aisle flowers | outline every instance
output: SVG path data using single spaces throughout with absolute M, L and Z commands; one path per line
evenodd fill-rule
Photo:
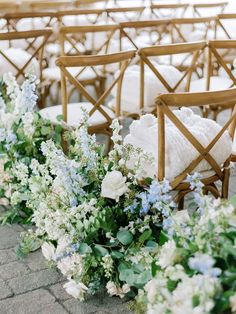
M 212 200 L 209 197 L 203 196 L 200 190 L 195 194 L 197 201 L 201 200 L 202 205 L 201 209 L 191 215 L 186 211 L 179 212 L 168 218 L 168 228 L 166 228 L 169 239 L 158 251 L 152 262 L 155 266 L 153 277 L 145 286 L 144 289 L 139 291 L 139 295 L 137 299 L 140 313 L 156 314 L 199 313 L 203 314 L 212 313 L 235 313 L 236 307 L 236 288 L 235 284 L 236 268 L 236 252 L 235 247 L 236 225 L 235 197 L 232 204 L 226 201 Z
M 165 237 L 161 229 L 162 221 L 167 218 L 175 206 L 168 194 L 170 187 L 168 182 L 159 183 L 150 179 L 144 179 L 146 170 L 142 168 L 142 158 L 149 158 L 139 150 L 121 144 L 120 126 L 117 120 L 113 121 L 113 139 L 114 146 L 108 156 L 104 156 L 102 149 L 96 142 L 95 137 L 87 132 L 86 114 L 79 128 L 71 131 L 67 139 L 70 143 L 68 156 L 54 144 L 52 140 L 42 143 L 41 148 L 46 163 L 40 164 L 35 158 L 30 162 L 30 174 L 23 171 L 18 177 L 22 179 L 20 186 L 28 188 L 27 206 L 33 210 L 32 222 L 37 226 L 34 235 L 30 232 L 23 240 L 20 248 L 21 252 L 26 252 L 28 243 L 35 237 L 41 241 L 43 254 L 49 262 L 55 264 L 68 279 L 65 288 L 68 293 L 81 300 L 86 293 L 93 294 L 105 286 L 109 294 L 122 297 L 126 295 L 133 296 L 151 279 L 151 266 L 150 262 L 154 253 Z M 128 168 L 131 149 L 136 158 L 135 164 Z
M 42 163 L 44 158 L 40 149 L 42 142 L 52 138 L 56 143 L 60 142 L 61 127 L 54 128 L 49 122 L 41 118 L 37 111 L 36 77 L 33 74 L 28 76 L 20 87 L 15 78 L 10 74 L 4 74 L 0 84 L 0 157 L 1 185 L 0 192 L 1 204 L 6 206 L 9 205 L 9 209 L 1 219 L 3 223 L 10 222 L 27 222 L 32 214 L 31 210 L 26 206 L 27 196 L 22 188 L 18 190 L 17 182 L 24 180 L 24 177 L 29 170 L 28 167 L 33 157 Z

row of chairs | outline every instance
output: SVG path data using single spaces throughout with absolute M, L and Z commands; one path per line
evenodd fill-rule
M 211 168 L 211 172 L 202 173 L 205 192 L 210 192 L 216 197 L 228 198 L 228 191 L 231 156 L 227 157 L 222 167 L 218 165 L 212 153 L 213 150 L 227 129 L 233 140 L 235 130 L 236 118 L 236 88 L 221 91 L 190 93 L 165 93 L 157 97 L 156 102 L 158 121 L 158 179 L 163 180 L 165 176 L 165 163 L 166 159 L 165 146 L 165 122 L 167 117 L 188 142 L 190 146 L 195 148 L 199 154 L 196 159 L 190 162 L 188 166 L 171 182 L 172 188 L 178 191 L 177 198 L 180 208 L 183 206 L 184 197 L 190 190 L 186 178 L 188 174 L 194 171 L 203 160 L 210 164 Z M 104 103 L 111 93 L 112 89 L 117 85 L 116 100 L 116 117 L 120 114 L 119 110 L 121 97 L 122 85 L 122 81 L 129 65 L 135 57 L 136 51 L 130 51 L 98 56 L 63 56 L 58 58 L 56 62 L 61 71 L 62 105 L 41 110 L 42 116 L 50 119 L 53 123 L 57 123 L 56 116 L 61 113 L 71 128 L 78 124 L 80 111 L 86 108 L 89 112 L 89 130 L 93 133 L 103 133 L 109 136 L 111 135 L 109 127 L 115 115 Z M 175 107 L 202 107 L 213 108 L 219 104 L 223 108 L 230 106 L 234 109 L 221 130 L 212 138 L 211 142 L 205 147 L 199 141 L 186 127 L 172 110 Z M 119 71 L 100 96 L 96 99 L 88 93 L 81 81 L 69 73 L 68 68 L 75 67 L 90 67 L 92 68 L 119 63 L 120 64 Z M 85 96 L 87 102 L 73 103 L 69 104 L 67 95 L 68 81 Z M 204 43 L 199 43 L 197 48 L 204 48 Z M 216 183 L 220 181 L 222 183 L 220 191 Z

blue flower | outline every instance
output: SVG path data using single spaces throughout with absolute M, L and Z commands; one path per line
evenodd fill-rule
M 215 261 L 212 257 L 207 254 L 196 253 L 195 257 L 189 259 L 189 263 L 188 264 L 190 268 L 197 271 L 202 274 L 211 276 L 212 277 L 218 277 L 221 273 L 221 269 L 214 267 Z

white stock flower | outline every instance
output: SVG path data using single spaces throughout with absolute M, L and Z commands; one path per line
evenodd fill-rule
M 117 201 L 119 201 L 119 197 L 123 195 L 128 189 L 126 182 L 126 178 L 123 176 L 121 172 L 115 170 L 111 172 L 109 172 L 107 173 L 102 182 L 102 187 L 101 196 L 107 198 L 113 199 Z
M 84 298 L 84 293 L 89 289 L 82 283 L 77 283 L 73 280 L 69 280 L 63 287 L 64 287 L 67 293 L 73 297 L 82 301 Z
M 44 242 L 41 248 L 42 249 L 42 253 L 45 258 L 50 261 L 53 260 L 54 260 L 55 253 L 55 249 L 54 245 L 50 243 Z
M 164 244 L 161 248 L 157 263 L 160 266 L 164 269 L 165 268 L 174 264 L 176 261 L 178 257 L 176 245 L 174 240 L 170 240 Z

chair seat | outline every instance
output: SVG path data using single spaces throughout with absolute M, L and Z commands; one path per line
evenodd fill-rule
M 74 103 L 68 104 L 68 115 L 67 124 L 72 127 L 77 127 L 81 120 L 83 112 L 82 110 L 85 110 L 89 112 L 89 111 L 93 109 L 93 105 L 90 103 L 86 102 L 82 102 L 80 103 Z M 46 119 L 50 120 L 53 124 L 58 124 L 57 116 L 62 115 L 62 105 L 58 105 L 56 106 L 48 107 L 41 110 L 40 111 L 41 116 Z M 88 122 L 89 126 L 93 127 L 105 124 L 109 121 L 103 116 L 104 115 L 97 110 L 89 118 Z M 115 118 L 113 111 L 108 108 L 107 107 L 102 105 L 101 108 L 108 114 L 111 119 Z
M 58 67 L 50 67 L 43 70 L 43 78 L 46 79 L 50 81 L 60 81 L 61 77 L 60 70 Z M 97 76 L 95 72 L 90 68 L 86 68 L 79 76 L 80 80 L 86 80 L 95 79 Z M 71 74 L 72 76 L 76 76 L 82 69 L 81 67 L 68 67 L 67 69 Z
M 8 48 L 10 49 L 2 50 L 3 52 L 9 60 L 19 68 L 21 69 L 30 59 L 31 58 L 31 54 L 24 50 L 20 48 Z M 11 72 L 14 76 L 18 73 L 17 69 L 4 57 L 0 54 L 0 76 L 1 76 L 5 73 Z M 31 60 L 24 71 L 25 73 L 30 71 L 33 72 L 38 78 L 40 75 L 40 69 L 39 64 L 36 58 L 32 58 Z M 19 82 L 21 83 L 24 81 L 24 77 L 21 75 Z
M 232 80 L 226 77 L 216 76 L 212 76 L 210 82 L 210 91 L 223 90 L 230 88 L 232 85 Z M 206 78 L 202 78 L 202 79 L 195 80 L 191 82 L 190 91 L 191 92 L 201 92 L 206 91 Z

